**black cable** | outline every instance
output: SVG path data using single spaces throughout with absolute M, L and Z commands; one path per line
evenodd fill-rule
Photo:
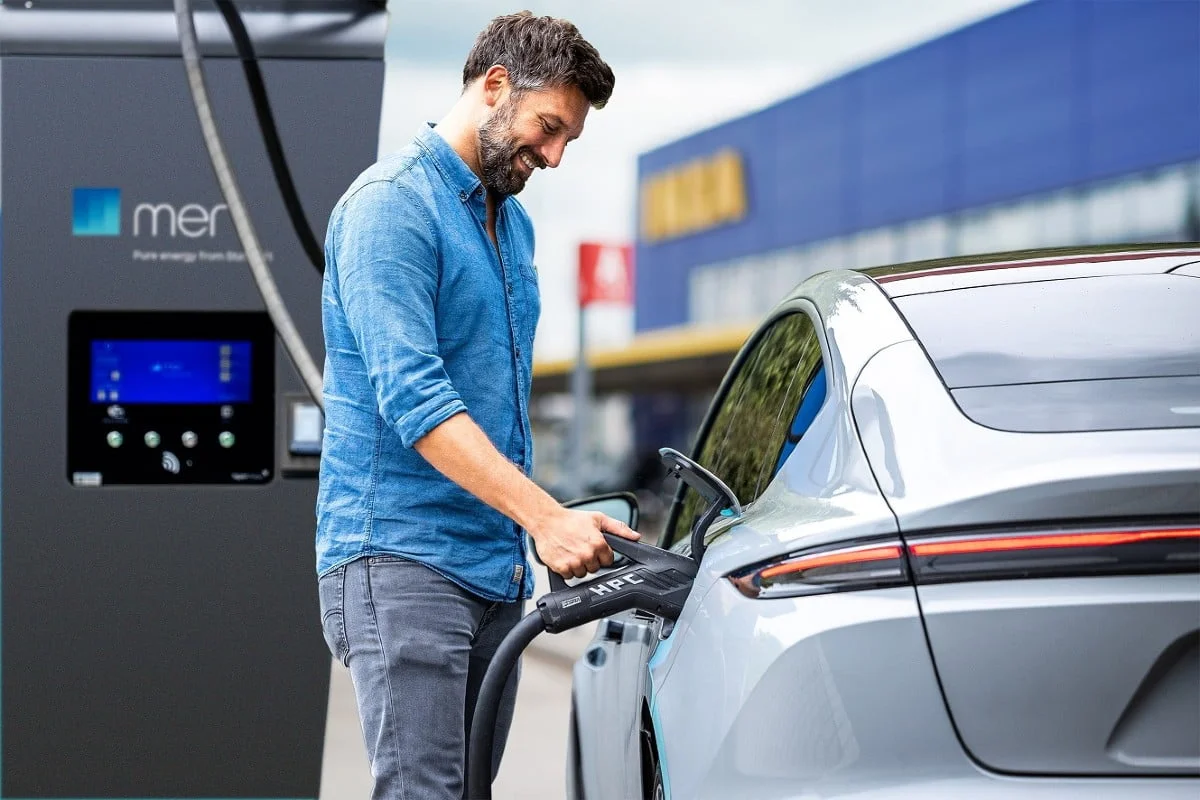
M 237 9 L 232 0 L 213 0 L 223 17 L 231 35 L 245 74 L 259 126 L 276 181 L 293 227 L 309 259 L 320 274 L 324 272 L 324 255 L 305 214 L 286 160 L 262 76 L 249 34 Z
M 520 655 L 534 638 L 545 630 L 545 624 L 539 611 L 535 610 L 523 617 L 501 643 L 491 661 L 483 679 L 474 712 L 470 734 L 468 751 L 466 800 L 491 800 L 492 766 L 497 717 L 503 693 L 509 677 Z

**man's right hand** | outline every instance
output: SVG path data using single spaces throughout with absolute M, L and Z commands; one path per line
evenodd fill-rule
M 554 572 L 565 578 L 581 578 L 613 563 L 613 552 L 602 534 L 606 532 L 634 541 L 640 540 L 640 535 L 625 524 L 602 513 L 561 508 L 542 523 L 527 529 L 536 546 L 539 560 Z
M 535 541 L 540 561 L 564 578 L 582 577 L 612 563 L 614 554 L 602 535 L 606 532 L 635 541 L 641 537 L 625 524 L 598 512 L 566 509 L 498 452 L 482 430 L 464 413 L 459 413 L 443 422 L 415 443 L 416 450 L 439 471 L 484 502 L 522 526 Z

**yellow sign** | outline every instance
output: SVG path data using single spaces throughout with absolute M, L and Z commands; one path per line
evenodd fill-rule
M 641 187 L 641 239 L 651 243 L 696 233 L 743 219 L 747 211 L 747 197 L 742 159 L 736 151 L 727 149 L 645 178 Z

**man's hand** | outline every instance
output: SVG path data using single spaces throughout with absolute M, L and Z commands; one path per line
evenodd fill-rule
M 613 553 L 601 532 L 608 532 L 635 541 L 641 537 L 626 525 L 601 513 L 566 509 L 501 455 L 483 432 L 465 413 L 459 413 L 442 423 L 415 444 L 416 450 L 440 472 L 493 508 L 506 515 L 527 531 L 536 544 L 539 558 L 546 566 L 564 577 L 581 577 L 613 562 Z
M 551 570 L 565 578 L 581 578 L 613 563 L 613 552 L 601 533 L 607 532 L 636 542 L 641 536 L 623 523 L 601 513 L 560 508 L 543 523 L 527 528 L 536 545 L 538 558 Z

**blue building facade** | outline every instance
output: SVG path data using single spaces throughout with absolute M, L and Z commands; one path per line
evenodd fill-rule
M 636 330 L 757 318 L 802 278 L 815 271 L 1004 249 L 1071 244 L 1199 238 L 1197 200 L 1200 195 L 1200 3 L 1192 0 L 1036 0 L 860 69 L 752 114 L 692 135 L 640 156 Z M 703 176 L 676 181 L 666 207 L 648 188 L 719 154 L 733 154 L 739 167 L 709 186 Z M 677 207 L 695 187 L 736 197 L 712 202 L 734 211 Z M 690 224 L 677 225 L 681 213 L 692 216 Z

